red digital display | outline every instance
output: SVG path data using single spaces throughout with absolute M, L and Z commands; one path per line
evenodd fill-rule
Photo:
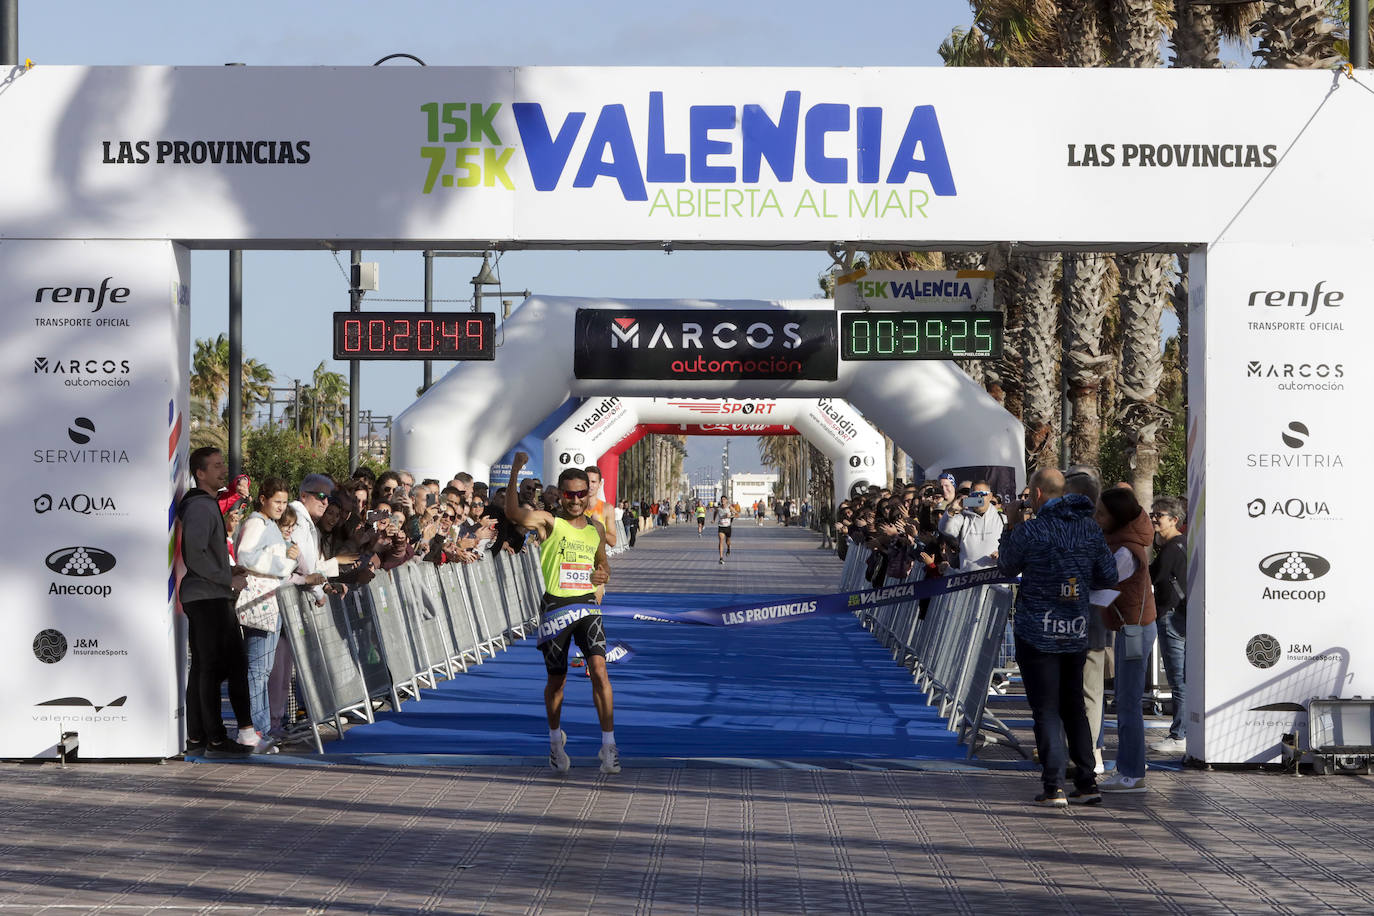
M 494 360 L 494 338 L 495 316 L 489 312 L 446 314 L 427 312 L 334 312 L 333 357 L 337 360 L 365 359 L 428 360 Z

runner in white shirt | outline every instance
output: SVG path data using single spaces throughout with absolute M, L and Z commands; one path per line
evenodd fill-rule
M 718 544 L 719 562 L 722 566 L 725 562 L 725 556 L 730 553 L 730 542 L 732 531 L 732 523 L 735 513 L 733 506 L 723 504 L 717 508 Z

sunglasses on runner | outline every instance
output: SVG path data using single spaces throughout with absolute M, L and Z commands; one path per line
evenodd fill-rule
M 587 497 L 590 493 L 590 489 L 585 489 L 581 490 L 562 490 L 562 496 L 569 500 L 575 500 Z

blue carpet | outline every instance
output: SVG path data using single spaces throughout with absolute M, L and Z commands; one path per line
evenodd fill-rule
M 905 673 L 852 617 L 843 616 L 735 630 L 607 618 L 608 637 L 633 646 L 635 658 L 611 667 L 618 745 L 626 758 L 763 758 L 783 760 L 962 759 L 965 753 Z M 532 640 L 525 640 L 403 706 L 400 712 L 379 713 L 376 724 L 351 727 L 344 739 L 326 744 L 326 755 L 441 754 L 547 759 L 548 733 L 541 696 L 545 679 L 542 657 Z M 591 759 L 599 748 L 599 730 L 584 669 L 574 668 L 567 680 L 563 720 L 571 756 Z M 771 596 L 619 593 L 607 596 L 607 603 L 639 608 L 700 608 L 759 602 Z

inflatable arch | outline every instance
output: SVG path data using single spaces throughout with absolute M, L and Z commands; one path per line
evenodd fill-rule
M 544 481 L 554 481 L 567 466 L 585 467 L 634 433 L 641 423 L 689 425 L 708 418 L 741 419 L 765 419 L 772 423 L 789 425 L 819 448 L 834 464 L 835 495 L 837 503 L 858 487 L 864 487 L 884 473 L 884 437 L 846 402 L 829 398 L 769 398 L 747 399 L 711 398 L 647 398 L 615 396 L 588 400 L 547 438 L 544 453 Z M 608 495 L 613 492 L 613 485 L 606 481 Z
M 458 466 L 480 477 L 522 436 L 570 396 L 591 398 L 590 410 L 609 400 L 630 397 L 668 399 L 729 398 L 734 401 L 825 398 L 830 405 L 848 403 L 927 469 L 996 466 L 1011 468 L 1018 487 L 1024 482 L 1024 433 L 1021 424 L 957 366 L 945 361 L 875 362 L 840 362 L 836 381 L 727 379 L 577 379 L 573 370 L 574 321 L 577 309 L 669 309 L 719 313 L 746 310 L 834 310 L 831 300 L 776 301 L 630 300 L 533 297 L 522 303 L 504 323 L 497 361 L 460 363 L 399 416 L 393 425 L 392 462 L 422 477 L 442 477 Z M 584 453 L 593 461 L 634 427 L 631 422 Z M 851 452 L 835 463 L 847 468 Z
M 727 436 L 753 436 L 798 435 L 796 428 L 786 425 L 723 424 L 652 424 L 640 423 L 627 435 L 596 460 L 596 464 L 602 475 L 602 494 L 614 494 L 617 501 L 629 498 L 636 494 L 620 493 L 618 489 L 618 475 L 621 456 L 645 436 L 651 434 L 674 435 Z

